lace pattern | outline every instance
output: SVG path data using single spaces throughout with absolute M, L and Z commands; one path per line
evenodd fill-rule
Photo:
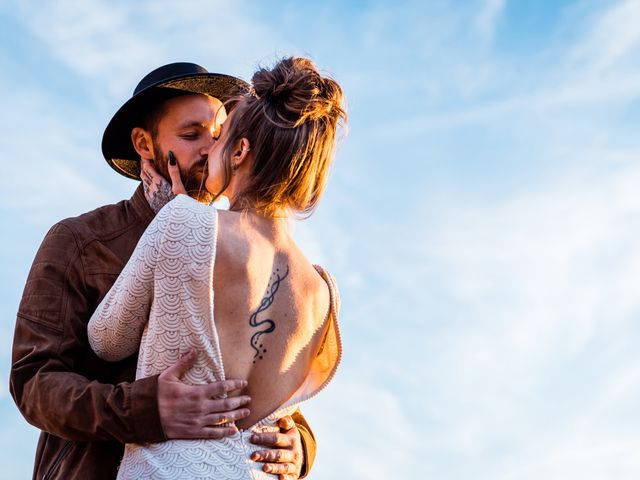
M 180 356 L 195 348 L 198 354 L 194 367 L 183 377 L 186 383 L 201 384 L 224 379 L 224 366 L 213 314 L 213 272 L 217 234 L 217 213 L 214 207 L 203 205 L 184 195 L 180 195 L 161 210 L 145 232 L 124 269 L 93 315 L 88 326 L 89 340 L 94 351 L 105 360 L 119 360 L 140 351 L 137 369 L 137 379 L 157 374 L 176 363 Z M 307 378 L 289 401 L 250 428 L 222 440 L 172 440 L 162 443 L 142 445 L 127 444 L 117 479 L 250 479 L 255 480 L 276 478 L 261 471 L 261 465 L 249 460 L 250 454 L 261 447 L 249 443 L 252 432 L 278 431 L 277 422 L 282 416 L 293 414 L 301 402 L 314 395 L 330 381 L 340 360 L 341 346 L 337 324 L 338 296 L 334 281 L 322 268 L 316 267 L 328 284 L 331 294 L 330 325 L 321 350 Z

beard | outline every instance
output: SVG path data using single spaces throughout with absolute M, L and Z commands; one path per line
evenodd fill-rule
M 208 167 L 207 158 L 203 157 L 195 163 L 186 171 L 179 167 L 181 179 L 187 194 L 198 201 L 207 204 L 211 203 L 213 199 L 213 195 L 206 189 L 205 184 L 208 174 Z M 168 157 L 155 141 L 153 141 L 155 156 L 154 161 L 154 165 L 157 171 L 171 184 L 171 180 L 168 169 Z

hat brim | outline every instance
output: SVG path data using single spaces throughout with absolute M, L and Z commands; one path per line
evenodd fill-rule
M 131 132 L 134 127 L 141 126 L 141 122 L 145 115 L 162 102 L 176 97 L 195 93 L 208 95 L 217 98 L 223 102 L 242 92 L 247 91 L 249 87 L 247 83 L 237 78 L 223 74 L 208 73 L 190 75 L 164 81 L 156 85 L 152 85 L 132 97 L 117 111 L 105 129 L 102 141 L 102 152 L 108 164 L 116 171 L 126 177 L 136 180 L 140 180 L 140 158 L 133 146 L 131 139 Z

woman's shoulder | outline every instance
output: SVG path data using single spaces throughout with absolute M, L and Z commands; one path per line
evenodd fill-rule
M 157 230 L 161 232 L 174 231 L 184 231 L 203 228 L 213 229 L 217 229 L 216 212 L 215 207 L 203 204 L 186 195 L 180 194 L 165 205 L 158 213 L 148 228 L 149 231 Z
M 178 207 L 191 209 L 199 211 L 211 211 L 216 209 L 214 205 L 202 203 L 195 199 L 185 194 L 178 194 L 174 199 L 167 204 L 167 206 L 173 205 L 173 208 Z
M 216 208 L 212 205 L 204 204 L 184 194 L 178 194 L 175 198 L 166 204 L 158 213 L 157 218 L 173 218 L 182 216 L 189 213 L 210 215 L 216 211 Z

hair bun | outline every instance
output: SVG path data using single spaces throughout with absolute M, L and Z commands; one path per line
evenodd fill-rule
M 325 116 L 333 116 L 338 117 L 343 115 L 342 104 L 342 92 L 338 84 L 330 78 L 321 77 L 313 61 L 306 58 L 289 57 L 281 61 L 272 69 L 259 69 L 252 78 L 253 88 L 258 99 L 265 104 L 269 118 L 279 126 L 292 128 L 310 120 L 316 120 Z

